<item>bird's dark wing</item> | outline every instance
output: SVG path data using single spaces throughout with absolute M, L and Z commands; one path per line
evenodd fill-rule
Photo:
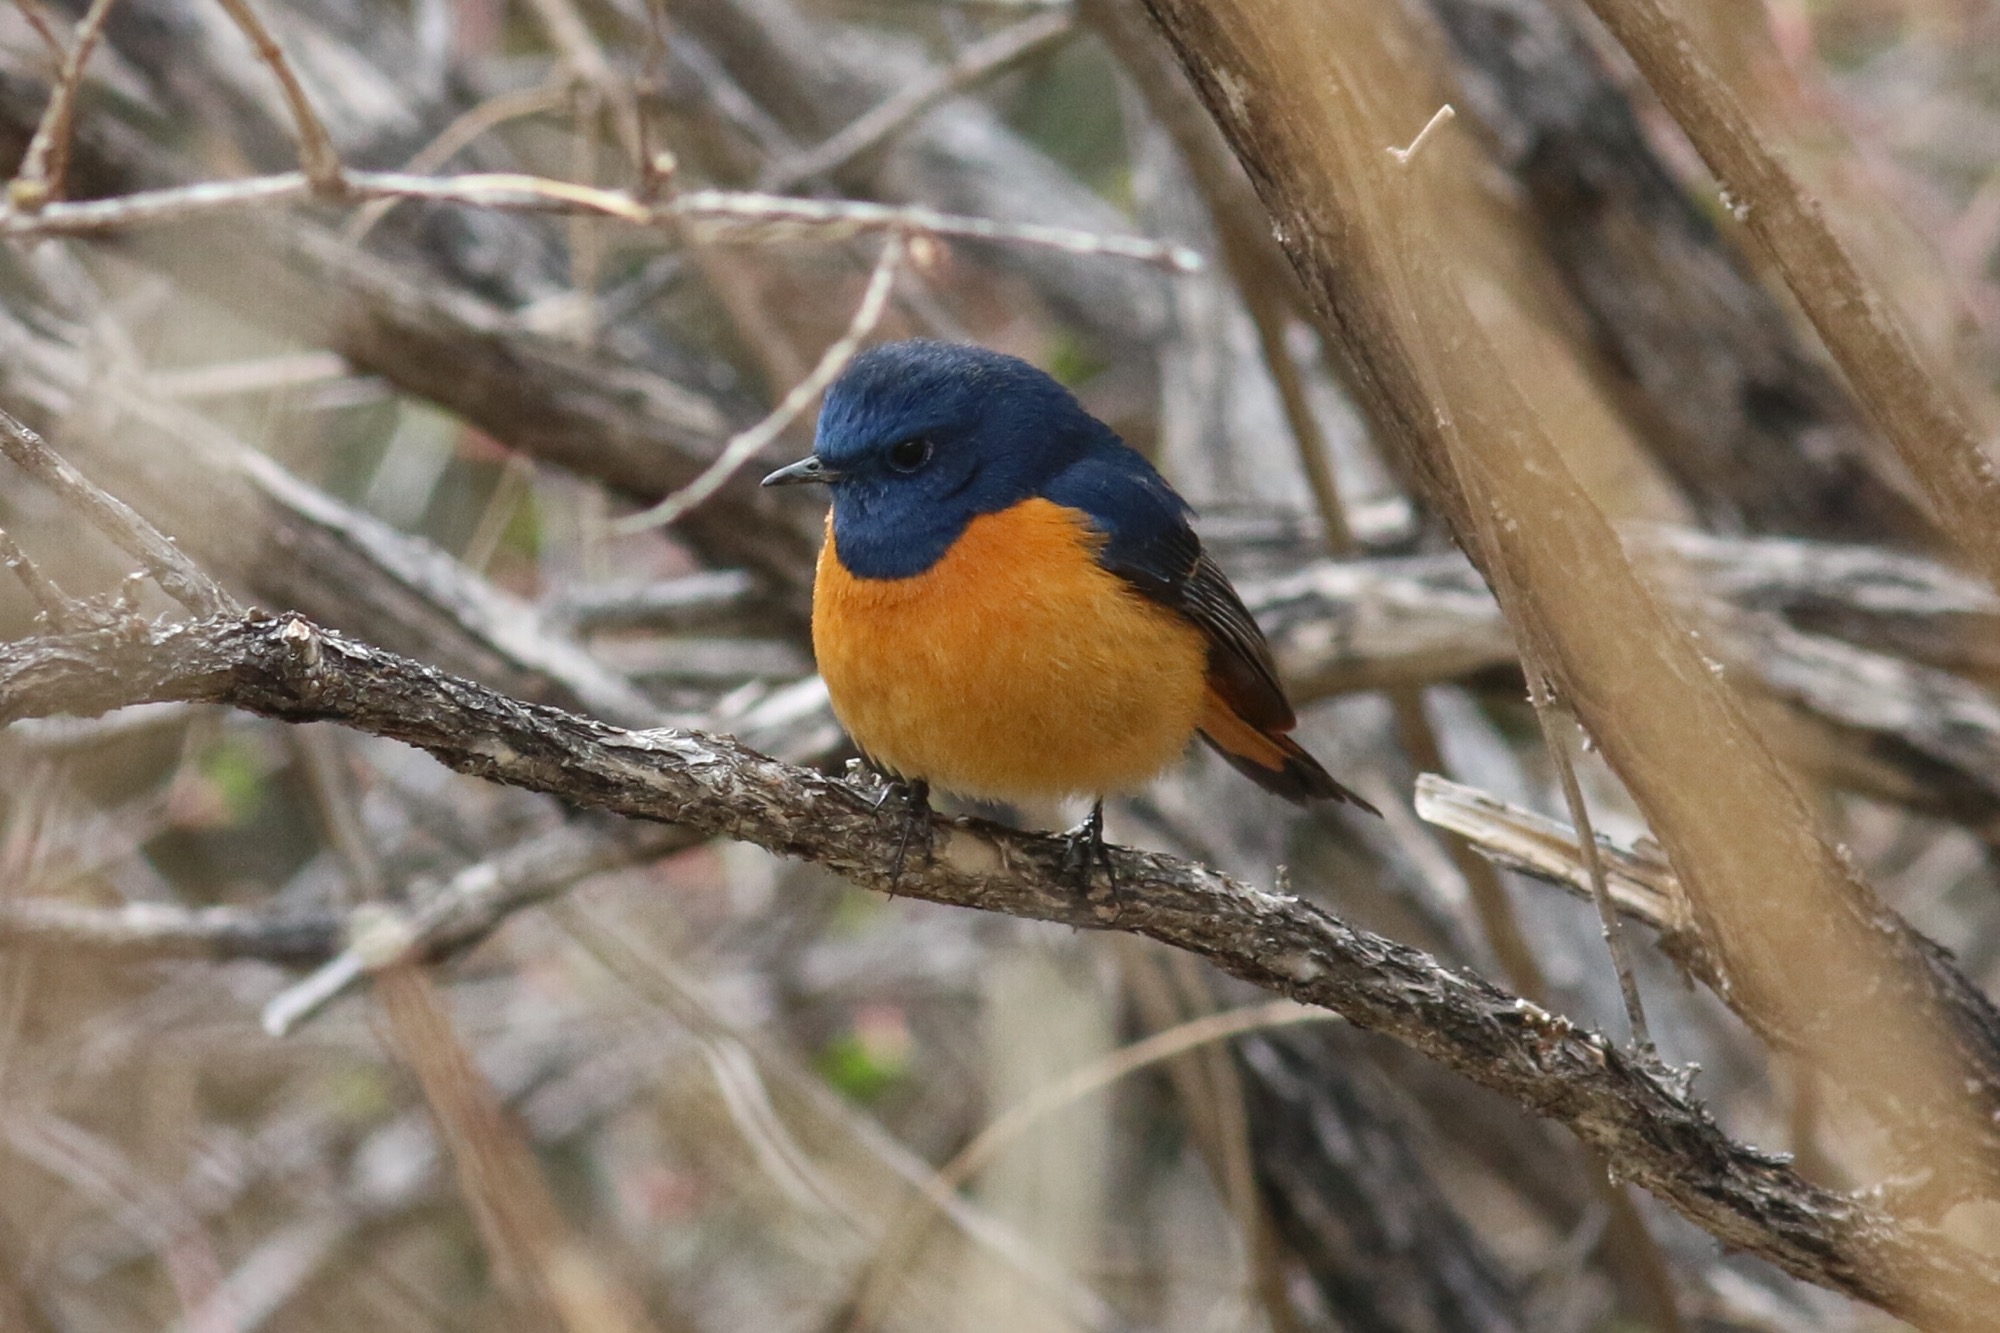
M 1142 457 L 1121 446 L 1099 448 L 1066 470 L 1046 489 L 1049 500 L 1087 512 L 1106 539 L 1100 558 L 1104 566 L 1150 600 L 1175 610 L 1202 631 L 1208 642 L 1210 685 L 1243 720 L 1262 731 L 1287 731 L 1297 719 L 1280 686 L 1265 637 L 1220 568 L 1203 551 L 1186 504 Z
M 1292 801 L 1344 800 L 1374 812 L 1374 807 L 1331 777 L 1321 764 L 1287 734 L 1297 719 L 1280 686 L 1266 639 L 1221 569 L 1207 556 L 1190 524 L 1190 508 L 1143 458 L 1124 446 L 1105 444 L 1094 448 L 1043 489 L 1047 499 L 1088 514 L 1105 539 L 1099 560 L 1143 596 L 1175 611 L 1200 630 L 1207 641 L 1207 688 L 1198 725 L 1202 737 L 1236 769 L 1267 789 Z

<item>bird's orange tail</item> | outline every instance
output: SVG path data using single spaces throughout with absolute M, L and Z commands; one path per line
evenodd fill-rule
M 1197 724 L 1202 738 L 1240 772 L 1273 793 L 1301 805 L 1313 800 L 1343 800 L 1379 815 L 1374 806 L 1335 780 L 1311 754 L 1283 732 L 1262 730 L 1247 722 L 1212 688 L 1205 693 Z

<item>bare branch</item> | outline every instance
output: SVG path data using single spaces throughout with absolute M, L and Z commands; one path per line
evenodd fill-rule
M 885 230 L 1044 247 L 1079 255 L 1127 258 L 1175 272 L 1199 272 L 1204 260 L 1188 247 L 1141 238 L 1108 235 L 1027 223 L 1006 223 L 948 214 L 918 205 L 897 206 L 856 201 L 820 201 L 702 189 L 678 196 L 668 207 L 706 239 L 736 241 L 775 239 L 787 236 L 814 236 L 825 239 Z
M 6 195 L 9 208 L 33 213 L 60 195 L 66 171 L 71 130 L 86 63 L 99 40 L 113 0 L 92 0 L 62 61 L 62 69 L 41 120 Z M 23 11 L 33 22 L 36 11 L 24 5 Z
M 1590 870 L 1585 866 L 1575 829 L 1556 820 L 1501 801 L 1484 792 L 1429 773 L 1419 775 L 1415 796 L 1416 812 L 1426 820 L 1470 840 L 1480 852 L 1508 868 L 1558 885 L 1587 900 L 1595 897 Z M 1688 902 L 1662 851 L 1648 839 L 1626 849 L 1600 834 L 1597 840 L 1609 897 L 1620 911 L 1644 922 L 1664 935 L 1663 948 L 1672 956 L 1683 957 L 1700 943 Z
M 694 229 L 694 240 L 710 243 L 759 244 L 798 238 L 832 241 L 889 231 L 1044 247 L 1081 255 L 1129 259 L 1181 273 L 1200 270 L 1202 258 L 1186 247 L 1135 237 L 1106 235 L 1027 223 L 1010 224 L 940 212 L 923 206 L 897 206 L 859 201 L 824 201 L 716 190 L 693 191 L 654 205 L 632 194 L 517 173 L 471 173 L 439 178 L 390 172 L 347 171 L 342 176 L 341 197 L 353 200 L 407 199 L 523 212 L 596 215 L 646 227 L 675 221 Z M 295 172 L 131 193 L 104 200 L 52 204 L 35 213 L 0 213 L 0 237 L 91 235 L 185 220 L 197 215 L 300 202 L 317 188 L 306 174 Z
M 0 450 L 20 468 L 40 480 L 120 548 L 141 561 L 163 590 L 199 617 L 240 613 L 240 605 L 166 537 L 126 504 L 97 487 L 51 450 L 32 429 L 0 410 Z
M 16 898 L 0 906 L 0 947 L 57 947 L 132 958 L 187 957 L 217 960 L 252 958 L 285 964 L 323 960 L 340 945 L 343 924 L 335 914 L 320 912 L 280 914 L 229 907 L 186 908 L 167 904 L 132 903 L 110 908 L 92 907 L 64 901 Z
M 757 183 L 762 190 L 784 192 L 833 172 L 877 147 L 934 106 L 984 78 L 1032 56 L 1066 38 L 1075 26 L 1070 13 L 1058 11 L 1029 18 L 965 48 L 951 64 L 929 71 L 925 78 L 910 84 L 814 146 L 768 167 Z
M 267 65 L 278 82 L 292 116 L 299 142 L 302 167 L 315 192 L 332 198 L 343 194 L 343 169 L 329 135 L 280 46 L 248 0 L 218 0 L 221 5 L 249 41 L 258 58 Z
M 876 890 L 1080 927 L 1126 929 L 1193 952 L 1253 984 L 1397 1037 L 1477 1082 L 1563 1123 L 1648 1188 L 1728 1244 L 1755 1253 L 1798 1275 L 1916 1319 L 1956 1320 L 2000 1301 L 2000 1271 L 1935 1236 L 1910 1234 L 1862 1203 L 1809 1185 L 1775 1159 L 1728 1141 L 1668 1074 L 1475 977 L 1445 969 L 1419 951 L 1353 928 L 1300 900 L 1250 887 L 1190 862 L 1121 848 L 1109 854 L 1121 892 L 1112 900 L 1080 895 L 1063 874 L 1063 841 L 971 820 L 937 821 L 932 861 L 893 878 L 902 817 L 834 778 L 767 758 L 727 738 L 669 730 L 634 733 L 521 702 L 291 618 L 252 615 L 171 626 L 145 624 L 24 641 L 0 649 L 0 721 L 59 712 L 87 714 L 148 699 L 204 699 L 287 720 L 329 720 L 419 746 L 455 769 L 636 818 L 661 820 L 815 861 Z
M 2000 484 L 1957 395 L 1924 364 L 1897 315 L 1871 284 L 1800 182 L 1781 161 L 1726 82 L 1712 68 L 1683 22 L 1658 0 L 1587 0 L 1590 8 L 1625 48 L 1722 184 L 1724 206 L 1765 247 L 1874 422 L 1907 465 L 1947 533 L 2000 589 Z

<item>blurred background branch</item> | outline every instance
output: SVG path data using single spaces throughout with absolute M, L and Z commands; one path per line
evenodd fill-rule
M 11 708 L 0 756 L 0 1324 L 35 1329 L 449 1328 L 1847 1330 L 1991 1325 L 1980 1287 L 1997 1254 L 1989 1102 L 2000 817 L 2000 602 L 1945 536 L 1979 544 L 1881 384 L 1856 397 L 1782 280 L 1795 226 L 1740 183 L 1674 82 L 1570 0 L 1425 0 L 1249 6 L 1226 43 L 1200 26 L 1229 6 L 808 0 L 230 3 L 22 0 L 0 13 L 0 401 L 133 516 L 92 530 L 53 471 L 0 486 L 0 627 Z M 1045 841 L 969 824 L 915 894 L 877 897 L 886 825 L 854 800 L 804 632 L 821 509 L 742 470 L 687 504 L 734 438 L 795 458 L 810 432 L 771 415 L 850 326 L 886 237 L 909 242 L 874 335 L 973 338 L 1048 366 L 1202 507 L 1204 537 L 1269 630 L 1311 744 L 1388 817 L 1291 812 L 1198 757 L 1111 814 L 1130 900 L 1083 900 L 1050 878 Z M 1753 140 L 1811 196 L 1863 291 L 1956 416 L 1957 466 L 1996 423 L 2000 10 L 1944 0 L 1591 4 L 1676 25 Z M 1581 1034 L 1619 1026 L 1619 995 L 1588 905 L 1527 880 L 1587 883 L 1554 764 L 1524 698 L 1523 654 L 1587 730 L 1576 771 L 1618 906 L 1643 926 L 1636 973 L 1661 1056 L 1691 1088 Z M 757 781 L 630 821 L 585 808 L 662 759 L 615 728 L 726 733 L 783 765 L 700 740 Z M 468 776 L 387 738 L 264 719 L 215 699 L 352 721 L 369 671 L 419 691 L 374 725 L 540 790 Z M 1335 1025 L 1235 1031 L 1263 997 L 1242 975 L 1416 1041 Z M 496 717 L 511 745 L 562 734 L 582 750 L 468 753 Z M 994 1122 L 1026 1126 L 967 1180 L 962 1153 Z M 672 495 L 681 513 L 657 532 L 619 521 Z M 1288 939 L 1333 972 L 1288 976 Z

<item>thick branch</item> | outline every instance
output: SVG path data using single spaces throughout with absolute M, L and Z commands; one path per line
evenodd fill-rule
M 1775 1159 L 1726 1139 L 1669 1073 L 1633 1060 L 1598 1037 L 1408 947 L 1351 927 L 1306 902 L 1239 883 L 1193 863 L 1120 848 L 1110 854 L 1120 890 L 1110 897 L 1079 893 L 1065 878 L 1062 841 L 969 820 L 937 821 L 932 859 L 892 884 L 901 895 L 1089 928 L 1126 929 L 1199 954 L 1237 977 L 1397 1037 L 1467 1077 L 1563 1124 L 1726 1244 L 1755 1253 L 1797 1275 L 1913 1316 L 1962 1320 L 1969 1309 L 2000 1307 L 2000 1271 L 1934 1237 L 1902 1228 L 1854 1200 L 1812 1186 Z M 521 702 L 291 618 L 254 614 L 167 627 L 145 623 L 26 641 L 0 649 L 0 722 L 59 712 L 87 714 L 146 700 L 209 700 L 289 721 L 329 720 L 419 746 L 455 769 L 637 818 L 665 821 L 817 862 L 875 890 L 890 890 L 902 816 L 832 777 L 767 758 L 728 738 L 670 730 L 632 732 Z
M 2000 483 L 1953 388 L 1932 375 L 1893 310 L 1866 278 L 1811 196 L 1781 160 L 1727 83 L 1716 73 L 1671 8 L 1655 0 L 1585 0 L 1592 11 L 1618 39 L 1722 184 L 1724 204 L 1764 247 L 1875 423 L 1907 465 L 1945 530 L 1997 588 L 2000 578 Z
M 1623 402 L 1659 457 L 1703 513 L 1721 526 L 1845 539 L 1934 544 L 1930 522 L 1888 473 L 1863 419 L 1836 378 L 1801 341 L 1793 319 L 1765 289 L 1649 144 L 1628 96 L 1567 7 L 1540 0 L 1427 0 L 1459 61 L 1464 101 L 1492 134 L 1500 163 L 1519 179 L 1537 238 L 1610 354 L 1607 374 L 1637 390 Z
M 1372 425 L 1401 452 L 1485 575 L 1514 589 L 1510 617 L 1629 789 L 1674 861 L 1706 943 L 1741 999 L 1815 1051 L 1815 1065 L 1879 1117 L 1911 1172 L 1924 1171 L 1933 1194 L 1910 1205 L 1936 1209 L 2000 1180 L 1993 1112 L 2000 1104 L 2000 1012 L 1961 976 L 1938 969 L 1823 834 L 1806 794 L 1773 756 L 1743 706 L 1633 568 L 1627 553 L 1472 308 L 1486 299 L 1485 278 L 1419 218 L 1477 218 L 1476 163 L 1444 161 L 1470 146 L 1448 136 L 1405 170 L 1384 152 L 1435 106 L 1429 72 L 1397 38 L 1394 21 L 1361 22 L 1359 6 L 1148 3 L 1254 179 L 1319 310 L 1350 364 Z

